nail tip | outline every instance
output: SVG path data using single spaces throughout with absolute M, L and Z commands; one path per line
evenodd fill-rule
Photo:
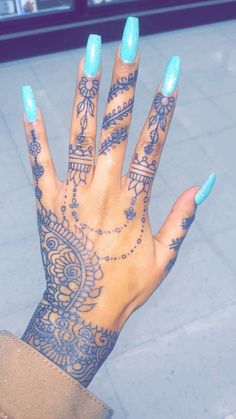
M 99 69 L 101 58 L 101 48 L 102 44 L 101 40 L 101 36 L 96 34 L 90 34 L 87 41 L 85 54 L 84 65 L 84 73 L 85 73 L 87 77 L 95 77 L 97 74 Z
M 135 61 L 137 54 L 138 49 L 139 31 L 139 19 L 135 17 L 131 16 L 129 16 L 126 21 L 123 32 L 122 37 L 120 53 L 120 56 L 123 62 L 129 63 L 133 63 Z
M 208 177 L 206 181 L 205 181 L 200 189 L 197 193 L 195 197 L 195 202 L 198 206 L 204 202 L 210 194 L 213 189 L 217 177 L 215 173 L 211 173 Z
M 180 74 L 181 68 L 181 57 L 177 55 L 172 55 L 174 56 L 171 56 L 166 67 L 164 74 L 162 86 L 161 90 L 164 95 L 168 95 L 173 94 L 176 89 L 178 82 Z

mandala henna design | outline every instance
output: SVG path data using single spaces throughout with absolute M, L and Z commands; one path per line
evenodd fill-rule
M 93 243 L 84 233 L 80 228 L 76 227 L 76 234 L 69 230 L 68 221 L 64 219 L 61 224 L 57 217 L 51 212 L 47 212 L 44 210 L 38 210 L 38 224 L 41 246 L 41 250 L 47 284 L 47 288 L 44 294 L 44 299 L 51 304 L 63 309 L 70 309 L 72 306 L 76 308 L 78 312 L 86 312 L 91 311 L 96 304 L 94 300 L 100 295 L 102 287 L 97 287 L 97 281 L 103 279 L 103 273 L 99 264 L 99 260 L 95 252 Z
M 130 87 L 134 87 L 136 83 L 138 74 L 138 73 L 137 69 L 134 73 L 130 73 L 127 77 L 122 77 L 120 78 L 111 86 L 108 97 L 108 102 L 110 103 L 114 98 L 118 96 L 118 94 L 122 93 L 129 90 Z
M 78 381 L 85 387 L 87 387 L 96 373 L 108 356 L 114 347 L 118 337 L 117 332 L 97 327 L 85 322 L 78 314 L 76 308 L 72 308 L 66 312 L 56 306 L 52 306 L 46 303 L 40 303 L 37 308 L 22 338 L 24 340 L 52 361 Z
M 131 98 L 127 101 L 129 102 L 124 102 L 122 106 L 118 106 L 117 109 L 113 109 L 111 113 L 109 113 L 104 116 L 102 128 L 105 130 L 106 130 L 112 125 L 116 125 L 117 121 L 119 121 L 123 120 L 126 116 L 127 118 L 128 114 L 132 112 L 134 102 L 134 98 Z
M 81 314 L 92 310 L 96 304 L 96 300 L 100 295 L 103 287 L 97 284 L 104 276 L 92 242 L 77 226 L 74 232 L 70 231 L 68 220 L 59 221 L 56 215 L 42 208 L 37 212 L 38 225 L 41 245 L 41 250 L 47 285 L 41 302 L 37 308 L 22 338 L 24 340 L 55 363 L 83 385 L 87 386 L 90 382 L 115 345 L 118 336 L 117 332 L 104 329 L 86 322 L 81 316 Z
M 171 96 L 165 96 L 161 93 L 157 93 L 154 99 L 153 105 L 155 110 L 155 114 L 151 116 L 149 120 L 148 129 L 156 125 L 155 128 L 150 131 L 150 143 L 144 147 L 144 152 L 147 154 L 152 154 L 154 147 L 158 142 L 159 138 L 159 129 L 165 131 L 166 126 L 167 122 L 167 118 L 168 114 L 172 111 L 175 102 L 175 98 Z

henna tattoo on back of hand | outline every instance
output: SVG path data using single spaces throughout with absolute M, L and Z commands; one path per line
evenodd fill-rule
M 24 334 L 22 339 L 34 347 L 86 387 L 88 385 L 113 348 L 118 337 L 118 333 L 88 323 L 81 317 L 81 313 L 89 312 L 94 308 L 103 288 L 98 282 L 103 278 L 103 273 L 92 242 L 80 228 L 76 227 L 73 233 L 69 228 L 69 224 L 65 218 L 61 223 L 57 216 L 50 211 L 41 208 L 38 212 L 38 224 L 41 246 L 41 250 L 47 284 L 42 301 L 37 308 Z

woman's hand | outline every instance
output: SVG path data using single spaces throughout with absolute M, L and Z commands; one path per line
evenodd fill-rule
M 130 315 L 149 298 L 174 265 L 181 244 L 195 216 L 196 204 L 201 202 L 213 186 L 215 178 L 212 174 L 200 192 L 198 186 L 191 187 L 179 197 L 159 232 L 153 236 L 149 220 L 148 209 L 153 179 L 157 171 L 163 147 L 176 104 L 178 79 L 180 70 L 180 57 L 171 57 L 162 82 L 158 88 L 149 114 L 139 139 L 127 175 L 121 176 L 132 113 L 139 61 L 138 44 L 138 20 L 130 17 L 126 24 L 121 45 L 116 54 L 113 76 L 104 117 L 97 158 L 96 149 L 97 104 L 101 73 L 100 66 L 100 37 L 95 35 L 89 37 L 85 57 L 79 65 L 71 127 L 69 151 L 69 166 L 66 180 L 62 182 L 57 177 L 49 149 L 45 128 L 40 110 L 36 107 L 31 89 L 24 86 L 23 95 L 26 116 L 24 121 L 35 185 L 38 223 L 42 256 L 46 278 L 46 291 L 22 339 L 36 348 L 84 385 L 87 386 L 100 366 L 114 347 L 119 332 Z

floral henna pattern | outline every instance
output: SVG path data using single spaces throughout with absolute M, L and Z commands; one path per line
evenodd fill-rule
M 88 385 L 113 348 L 118 337 L 118 333 L 86 322 L 82 316 L 94 308 L 103 288 L 99 283 L 103 278 L 103 274 L 98 257 L 94 249 L 94 244 L 76 223 L 72 232 L 65 214 L 65 207 L 62 205 L 62 221 L 51 211 L 46 210 L 41 202 L 42 192 L 38 184 L 39 180 L 44 173 L 44 167 L 38 163 L 38 156 L 41 151 L 41 147 L 34 130 L 32 130 L 29 151 L 34 158 L 33 173 L 35 180 L 35 192 L 39 207 L 37 211 L 37 217 L 42 257 L 46 280 L 46 288 L 42 300 L 38 306 L 22 338 L 26 342 L 39 351 L 77 380 L 84 386 Z M 71 180 L 75 178 L 75 182 L 84 181 L 88 168 L 86 160 L 91 158 L 91 149 L 86 149 L 80 152 L 76 148 L 75 159 L 81 158 L 80 162 L 71 160 Z M 73 164 L 79 164 L 80 174 L 77 179 Z M 83 90 L 84 95 L 89 91 Z
M 166 127 L 167 121 L 167 116 L 172 110 L 174 106 L 175 102 L 175 98 L 171 96 L 164 96 L 161 92 L 155 95 L 153 106 L 154 104 L 155 114 L 151 116 L 149 120 L 148 129 L 149 129 L 155 125 L 155 128 L 150 131 L 150 143 L 144 147 L 145 154 L 150 154 L 154 151 L 154 147 L 158 142 L 159 138 L 159 134 L 158 130 L 160 129 L 164 132 Z
M 138 74 L 138 73 L 137 69 L 134 73 L 130 73 L 127 77 L 122 77 L 117 80 L 112 86 L 110 89 L 108 97 L 108 102 L 110 103 L 114 98 L 118 96 L 118 94 L 122 93 L 129 90 L 130 87 L 134 87 L 136 83 Z
M 79 134 L 77 139 L 79 143 L 83 143 L 85 139 L 84 132 L 87 127 L 88 123 L 88 116 L 94 117 L 95 106 L 93 100 L 98 92 L 99 85 L 99 81 L 95 79 L 96 80 L 91 80 L 83 76 L 80 81 L 78 87 L 80 93 L 83 98 L 77 106 L 77 117 L 82 113 L 83 115 L 80 120 L 80 124 L 81 130 Z
M 88 118 L 94 118 L 95 114 L 95 106 L 93 102 L 94 98 L 98 95 L 99 83 L 98 79 L 91 80 L 84 76 L 83 75 L 78 85 L 78 89 L 82 98 L 77 107 L 77 118 L 80 118 L 80 129 L 76 139 L 76 143 L 75 146 L 69 145 L 69 150 L 68 182 L 73 181 L 73 194 L 71 202 L 68 206 L 73 209 L 78 208 L 79 204 L 76 197 L 77 193 L 77 189 L 80 184 L 86 184 L 87 175 L 91 170 L 93 159 L 93 146 L 86 144 L 86 129 L 88 125 Z M 66 197 L 63 206 L 66 210 Z
M 71 308 L 71 310 L 66 312 L 57 306 L 53 306 L 45 302 L 41 302 L 38 306 L 22 338 L 25 341 L 35 348 L 69 374 L 83 386 L 87 387 L 102 364 L 106 359 L 114 347 L 119 333 L 98 327 L 85 322 L 78 314 L 76 308 Z
M 95 305 L 94 298 L 99 297 L 102 287 L 96 287 L 97 282 L 103 278 L 103 274 L 99 262 L 98 258 L 94 250 L 94 246 L 91 240 L 77 227 L 75 233 L 70 232 L 68 223 L 65 219 L 61 224 L 53 213 L 43 210 L 38 212 L 38 224 L 41 246 L 41 250 L 47 284 L 47 289 L 44 294 L 44 299 L 54 306 L 55 303 L 58 307 L 68 309 L 72 306 L 76 307 L 79 312 L 85 312 L 90 311 Z
M 24 340 L 64 370 L 86 387 L 90 382 L 115 345 L 118 336 L 118 332 L 105 329 L 88 323 L 80 315 L 90 311 L 96 306 L 96 301 L 103 289 L 99 282 L 104 276 L 92 242 L 81 229 L 75 226 L 75 233 L 70 230 L 67 220 L 59 221 L 56 215 L 41 208 L 38 212 L 38 225 L 40 237 L 41 250 L 47 285 L 41 302 L 37 308 L 22 338 Z

